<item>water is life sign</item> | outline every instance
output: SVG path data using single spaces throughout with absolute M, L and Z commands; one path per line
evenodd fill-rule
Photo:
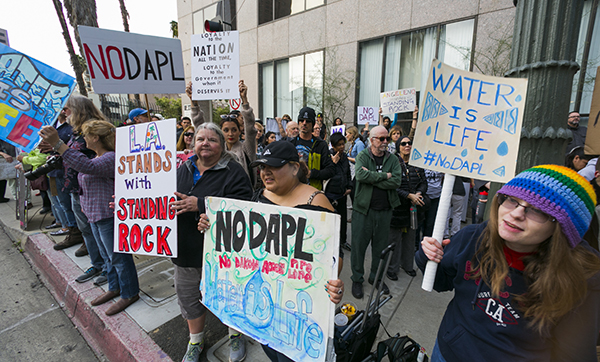
M 411 154 L 410 165 L 455 175 L 498 182 L 506 182 L 514 177 L 526 97 L 527 79 L 492 77 L 460 70 L 449 66 L 435 59 L 430 71 Z

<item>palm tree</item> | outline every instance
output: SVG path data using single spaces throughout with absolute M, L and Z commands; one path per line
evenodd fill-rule
M 96 4 L 95 0 L 65 0 L 64 3 L 69 19 L 70 23 L 74 30 L 74 34 L 79 47 L 81 57 L 84 56 L 82 43 L 79 34 L 77 26 L 81 25 L 93 27 L 98 27 L 96 8 Z
M 63 34 L 68 50 L 70 56 L 71 64 L 76 75 L 77 82 L 79 91 L 82 95 L 87 96 L 87 91 L 85 82 L 83 76 L 84 69 L 81 63 L 80 58 L 76 54 L 72 42 L 68 27 L 64 16 L 62 3 L 58 0 L 53 0 L 54 5 L 63 31 Z
M 126 32 L 130 32 L 128 23 L 129 15 L 126 9 L 125 5 L 124 0 L 119 0 L 122 18 L 123 20 L 124 31 Z

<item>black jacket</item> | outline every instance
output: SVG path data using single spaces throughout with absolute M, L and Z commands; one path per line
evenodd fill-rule
M 328 198 L 332 200 L 336 200 L 342 197 L 345 192 L 349 189 L 351 190 L 353 186 L 351 180 L 352 180 L 351 176 L 349 160 L 346 154 L 342 152 L 339 159 L 338 164 L 334 163 L 335 167 L 335 172 L 334 176 L 330 179 L 326 186 L 325 193 Z M 330 151 L 332 157 L 337 153 L 332 149 Z
M 313 136 L 312 139 L 312 147 L 309 153 L 309 158 L 307 165 L 310 170 L 310 185 L 322 191 L 322 181 L 326 180 L 334 176 L 335 168 L 330 156 L 327 143 Z M 299 136 L 297 136 L 290 141 L 296 148 L 301 142 Z
M 205 212 L 205 206 L 204 197 L 213 196 L 244 200 L 250 200 L 253 194 L 249 178 L 242 167 L 231 156 L 226 155 L 213 167 L 205 172 L 194 186 L 193 177 L 195 167 L 193 163 L 197 158 L 193 156 L 177 169 L 177 191 L 184 194 L 198 197 L 198 206 L 199 212 L 188 212 L 177 216 L 178 232 L 178 257 L 173 259 L 173 263 L 181 267 L 202 267 L 203 243 L 203 234 L 198 231 L 197 227 L 199 215 Z
M 397 190 L 398 195 L 402 204 L 393 210 L 391 222 L 391 227 L 397 229 L 406 227 L 410 227 L 410 210 L 412 203 L 408 197 L 409 193 L 415 193 L 420 192 L 425 197 L 427 190 L 427 181 L 424 170 L 407 164 L 399 157 L 399 161 L 402 169 L 402 183 Z

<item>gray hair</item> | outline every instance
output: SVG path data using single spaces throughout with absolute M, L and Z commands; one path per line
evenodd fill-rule
M 206 130 L 213 131 L 218 137 L 220 146 L 222 147 L 221 158 L 222 159 L 226 156 L 234 157 L 228 150 L 226 146 L 225 137 L 222 131 L 218 125 L 214 123 L 210 122 L 206 122 L 199 125 L 196 130 L 194 136 L 194 142 L 195 144 L 197 133 L 201 130 Z

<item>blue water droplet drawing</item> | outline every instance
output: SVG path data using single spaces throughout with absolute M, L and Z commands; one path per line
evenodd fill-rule
M 463 157 L 466 157 L 468 153 L 467 149 L 465 149 L 461 152 L 461 156 Z
M 442 62 L 441 64 L 441 62 L 439 63 L 438 64 L 437 68 L 440 69 L 441 69 Z
M 429 136 L 430 136 L 432 131 L 431 129 L 431 125 L 426 131 L 426 135 Z
M 517 97 L 515 99 L 516 102 L 520 102 L 522 99 L 521 95 L 517 95 Z
M 498 146 L 497 150 L 497 154 L 501 156 L 506 156 L 508 153 L 508 146 L 505 140 Z
M 483 154 L 479 156 L 479 160 L 483 160 L 484 159 L 484 155 Z

